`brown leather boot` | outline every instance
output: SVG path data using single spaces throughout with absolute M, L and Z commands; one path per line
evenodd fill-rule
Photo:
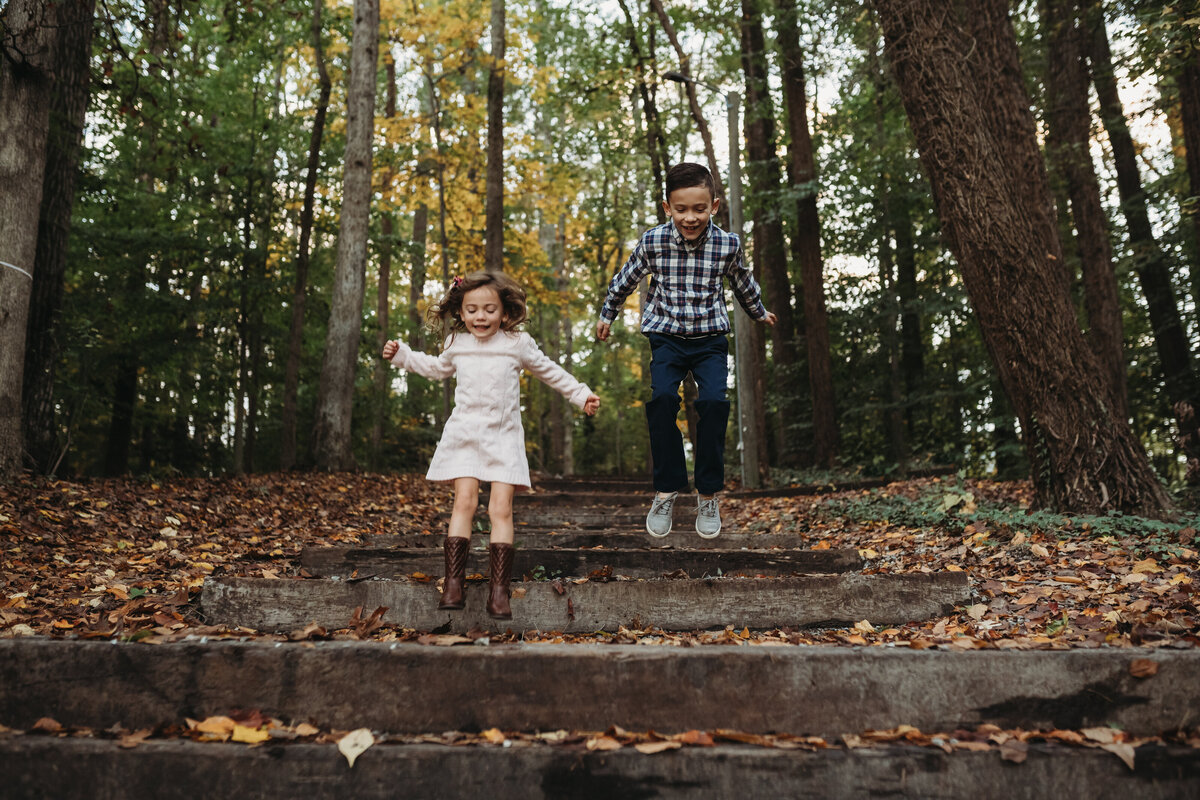
M 438 610 L 459 610 L 464 608 L 464 589 L 466 568 L 470 539 L 463 537 L 452 537 L 448 536 L 444 543 L 445 571 L 445 578 L 441 600 L 438 606 Z
M 490 616 L 497 619 L 512 619 L 509 588 L 513 564 L 514 548 L 512 544 L 494 543 L 489 545 L 490 567 L 490 592 L 486 607 Z

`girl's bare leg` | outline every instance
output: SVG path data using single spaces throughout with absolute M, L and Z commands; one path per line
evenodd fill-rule
M 451 517 L 448 528 L 448 536 L 453 537 L 470 538 L 478 502 L 479 480 L 472 478 L 457 478 L 454 482 L 455 492 L 454 503 Z
M 490 497 L 488 510 L 491 523 L 490 544 L 512 544 L 514 539 L 513 502 L 515 487 L 510 484 L 492 482 L 490 489 Z

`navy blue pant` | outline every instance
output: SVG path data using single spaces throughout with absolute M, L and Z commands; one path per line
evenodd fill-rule
M 699 387 L 695 404 L 698 420 L 694 449 L 695 467 L 695 486 L 698 493 L 708 495 L 716 493 L 724 487 L 724 445 L 730 405 L 726 398 L 728 341 L 724 333 L 700 338 L 685 338 L 653 333 L 647 334 L 651 348 L 651 400 L 645 405 L 653 467 L 654 490 L 661 492 L 687 491 L 688 479 L 682 436 L 676 421 L 680 405 L 679 386 L 689 371 Z

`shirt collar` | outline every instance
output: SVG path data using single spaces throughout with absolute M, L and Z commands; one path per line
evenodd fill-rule
M 697 239 L 691 242 L 684 238 L 672 220 L 668 220 L 667 224 L 669 227 L 672 241 L 688 250 L 693 250 L 698 248 L 705 244 L 712 230 L 714 224 L 711 218 L 708 225 Z

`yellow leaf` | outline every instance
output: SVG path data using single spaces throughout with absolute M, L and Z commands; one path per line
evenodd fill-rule
M 252 728 L 240 725 L 235 725 L 231 737 L 234 742 L 239 742 L 251 744 L 259 743 L 270 738 L 267 730 L 263 729 Z
M 496 728 L 491 728 L 482 732 L 481 735 L 489 742 L 493 744 L 503 744 L 507 739 L 503 732 Z
M 1161 572 L 1162 569 L 1154 558 L 1147 558 L 1134 564 L 1131 570 L 1135 573 L 1154 573 Z
M 868 620 L 864 619 L 854 624 L 853 629 L 862 633 L 871 634 L 875 632 L 874 627 Z

